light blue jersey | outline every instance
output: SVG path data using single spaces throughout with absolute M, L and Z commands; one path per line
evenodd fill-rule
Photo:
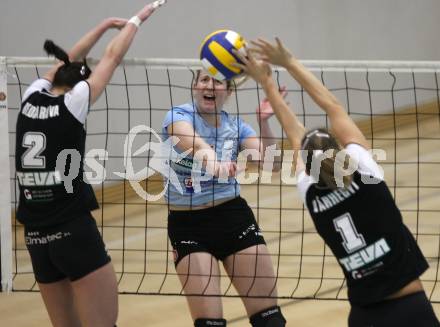
M 163 123 L 163 137 L 165 141 L 169 136 L 166 128 L 173 123 L 180 121 L 185 121 L 192 125 L 196 133 L 202 137 L 206 143 L 210 145 L 216 152 L 219 161 L 236 161 L 242 143 L 246 138 L 256 136 L 256 134 L 252 127 L 238 117 L 230 115 L 226 112 L 222 110 L 220 127 L 217 128 L 208 124 L 198 113 L 194 105 L 190 103 L 172 108 L 167 114 Z M 196 206 L 211 203 L 219 199 L 235 197 L 239 195 L 240 191 L 239 185 L 235 178 L 230 178 L 226 181 L 219 182 L 218 178 L 212 178 L 206 181 L 200 181 L 200 188 L 194 187 L 191 173 L 193 164 L 192 156 L 189 156 L 177 162 L 171 162 L 170 166 L 177 175 L 183 194 L 171 183 L 167 183 L 167 189 L 165 196 L 169 204 L 177 206 Z M 176 146 L 175 149 L 178 153 L 183 153 Z

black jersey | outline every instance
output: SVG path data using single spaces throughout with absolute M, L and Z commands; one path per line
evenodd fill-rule
M 349 154 L 359 162 L 358 169 L 354 174 L 353 181 L 349 187 L 333 190 L 319 187 L 312 179 L 303 172 L 298 181 L 298 188 L 306 204 L 318 232 L 332 251 L 344 272 L 347 282 L 349 299 L 352 304 L 365 305 L 381 301 L 421 275 L 428 268 L 428 264 L 411 233 L 403 223 L 401 214 L 385 182 L 383 181 L 378 167 L 367 150 L 357 144 L 349 144 L 346 149 Z
M 97 208 L 98 204 L 91 186 L 83 181 L 83 161 L 85 149 L 86 132 L 83 125 L 86 118 L 89 106 L 89 85 L 84 81 L 79 83 L 69 92 L 63 95 L 57 96 L 50 93 L 51 83 L 46 80 L 40 79 L 31 84 L 24 95 L 20 112 L 17 119 L 15 160 L 16 168 L 16 176 L 18 181 L 20 194 L 17 218 L 21 223 L 32 227 L 53 225 L 72 219 L 80 214 Z M 81 157 L 78 175 L 72 182 L 73 188 L 69 194 L 65 187 L 61 176 L 69 173 L 71 156 L 68 156 L 63 171 L 56 170 L 57 155 L 64 149 L 72 149 L 77 151 Z

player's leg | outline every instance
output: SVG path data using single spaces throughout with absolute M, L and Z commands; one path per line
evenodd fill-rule
M 55 235 L 50 228 L 41 228 L 35 229 L 25 227 L 25 238 L 27 247 L 31 258 L 35 278 L 38 283 L 40 291 L 51 321 L 54 327 L 77 327 L 81 326 L 79 317 L 75 308 L 72 290 L 70 283 L 66 278 L 66 275 L 57 268 L 52 261 L 50 248 L 52 243 L 57 241 L 49 242 L 50 235 Z
M 223 223 L 228 225 L 229 234 L 223 236 L 229 238 L 229 242 L 223 243 L 225 249 L 219 257 L 222 258 L 225 269 L 231 279 L 234 286 L 242 297 L 247 313 L 253 326 L 264 327 L 280 327 L 285 326 L 285 320 L 281 313 L 280 309 L 277 305 L 277 299 L 276 280 L 270 256 L 263 237 L 252 210 L 243 198 L 239 197 L 229 202 L 229 206 L 225 210 L 229 211 L 223 218 Z
M 63 236 L 51 246 L 51 254 L 52 260 L 66 276 L 70 279 L 76 306 L 79 315 L 83 326 L 104 327 L 114 326 L 117 320 L 118 308 L 118 300 L 116 276 L 95 221 L 92 216 L 88 213 L 64 224 L 58 228 L 58 234 Z
M 182 290 L 186 296 L 187 301 L 195 326 L 226 326 L 226 322 L 223 318 L 223 312 L 220 294 L 220 275 L 218 262 L 209 246 L 207 245 L 212 237 L 211 231 L 216 229 L 211 225 L 213 217 L 209 208 L 203 210 L 185 211 L 171 211 L 168 220 L 168 235 L 173 246 L 174 260 L 177 273 L 182 286 Z
M 118 304 L 117 283 L 115 273 L 112 264 L 109 263 L 82 278 L 73 282 L 71 282 L 76 305 L 83 327 L 89 326 L 104 327 L 115 326 L 118 312 Z
M 234 286 L 242 297 L 247 313 L 253 326 L 264 327 L 274 327 L 285 326 L 285 320 L 281 313 L 280 309 L 277 305 L 277 299 L 276 280 L 270 255 L 265 244 L 258 244 L 245 249 L 227 257 L 224 261 L 224 267 L 231 279 Z
M 220 295 L 220 272 L 218 262 L 211 254 L 204 252 L 196 252 L 188 254 L 177 263 L 176 270 L 183 288 L 191 314 L 196 326 L 225 326 L 226 322 L 223 319 L 223 313 L 222 304 L 220 296 L 211 296 L 214 295 Z M 211 324 L 213 320 L 216 324 Z
M 74 298 L 69 279 L 63 279 L 63 280 L 51 283 L 39 283 L 39 289 L 49 315 L 51 322 L 54 327 L 81 327 L 81 323 L 74 302 Z

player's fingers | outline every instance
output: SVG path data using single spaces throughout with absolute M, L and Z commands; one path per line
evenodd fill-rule
M 246 54 L 246 59 L 251 62 L 255 61 L 253 60 L 255 59 L 251 49 L 247 47 L 246 43 L 244 46 L 244 47 Z
M 265 53 L 264 49 L 263 49 L 260 47 L 255 42 L 251 41 L 251 42 L 254 47 L 250 48 L 249 49 L 255 53 L 259 54 L 260 55 L 264 54 Z
M 270 58 L 268 56 L 262 55 L 260 58 L 260 60 L 264 61 L 266 63 L 270 64 L 271 62 L 270 63 Z
M 121 19 L 115 22 L 115 26 L 119 29 L 123 28 L 127 23 L 129 21 L 125 19 Z
M 257 52 L 252 49 L 248 49 L 248 59 L 253 61 L 254 62 L 262 56 Z
M 152 7 L 155 9 L 161 6 L 166 3 L 166 0 L 156 0 L 158 1 L 154 1 L 152 4 Z
M 264 54 L 270 51 L 270 48 L 266 47 L 268 46 L 266 45 L 259 40 L 261 39 L 259 39 L 255 41 L 251 41 L 251 42 L 255 49 L 257 49 L 260 54 Z
M 117 23 L 122 23 L 122 22 L 126 23 L 128 20 L 124 18 L 116 17 L 113 17 L 109 18 L 112 22 Z
M 262 38 L 258 38 L 258 42 L 260 42 L 264 47 L 271 48 L 273 47 L 271 43 L 266 40 Z
M 280 37 L 275 37 L 275 38 L 278 48 L 282 49 L 286 49 L 285 48 L 280 39 L 278 38 Z
M 240 61 L 244 63 L 245 64 L 246 64 L 248 60 L 247 60 L 246 56 L 245 56 L 240 52 L 235 49 L 232 49 L 232 53 L 237 57 L 241 60 Z
M 245 64 L 241 64 L 237 62 L 233 62 L 235 63 L 231 63 L 231 67 L 232 66 L 236 68 L 240 69 L 246 72 L 247 72 L 247 66 Z
M 281 86 L 280 89 L 280 93 L 283 98 L 285 98 L 286 97 L 288 93 L 287 88 L 286 86 Z
M 261 51 L 263 51 L 264 47 L 264 43 L 263 45 L 258 39 L 256 40 L 252 40 L 250 41 L 252 45 L 256 47 Z
M 233 161 L 230 165 L 230 169 L 229 171 L 231 176 L 235 176 L 235 175 L 237 171 L 237 164 L 234 162 Z
M 144 21 L 159 7 L 166 3 L 166 0 L 158 0 L 156 1 L 155 1 L 146 5 L 137 15 L 142 21 Z

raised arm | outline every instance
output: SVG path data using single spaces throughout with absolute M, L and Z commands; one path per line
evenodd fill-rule
M 342 105 L 334 95 L 303 65 L 298 61 L 282 43 L 277 37 L 276 44 L 272 44 L 262 39 L 252 42 L 255 47 L 254 51 L 260 54 L 261 58 L 267 62 L 284 67 L 291 75 L 306 91 L 317 104 L 321 108 L 327 113 L 331 123 L 332 131 L 339 141 L 345 146 L 350 143 L 357 143 L 369 149 L 369 144 L 365 137 L 347 113 Z
M 69 52 L 69 59 L 72 61 L 80 61 L 84 60 L 92 48 L 99 40 L 106 31 L 112 28 L 121 29 L 126 25 L 127 21 L 126 19 L 113 17 L 106 19 L 93 29 L 81 38 L 72 48 Z
M 70 61 L 81 61 L 85 59 L 85 58 L 92 48 L 98 41 L 107 30 L 111 28 L 117 28 L 119 29 L 126 25 L 127 20 L 120 18 L 107 18 L 83 36 L 72 48 L 68 53 Z M 55 74 L 57 70 L 63 63 L 55 64 L 43 77 L 51 82 L 52 82 Z
M 87 81 L 89 83 L 91 91 L 90 100 L 93 104 L 101 94 L 110 80 L 116 68 L 122 60 L 125 54 L 129 48 L 139 27 L 156 9 L 155 2 L 153 2 L 142 8 L 122 29 L 109 43 L 102 58 Z
M 272 72 L 270 66 L 265 62 L 257 60 L 254 57 L 252 51 L 248 51 L 247 57 L 242 56 L 238 53 L 234 53 L 241 58 L 243 65 L 239 65 L 244 71 L 263 87 L 264 90 L 274 112 L 277 118 L 281 124 L 294 150 L 299 150 L 301 147 L 301 141 L 305 131 L 304 127 L 290 108 L 284 99 L 284 94 L 279 91 L 277 86 L 272 77 Z

